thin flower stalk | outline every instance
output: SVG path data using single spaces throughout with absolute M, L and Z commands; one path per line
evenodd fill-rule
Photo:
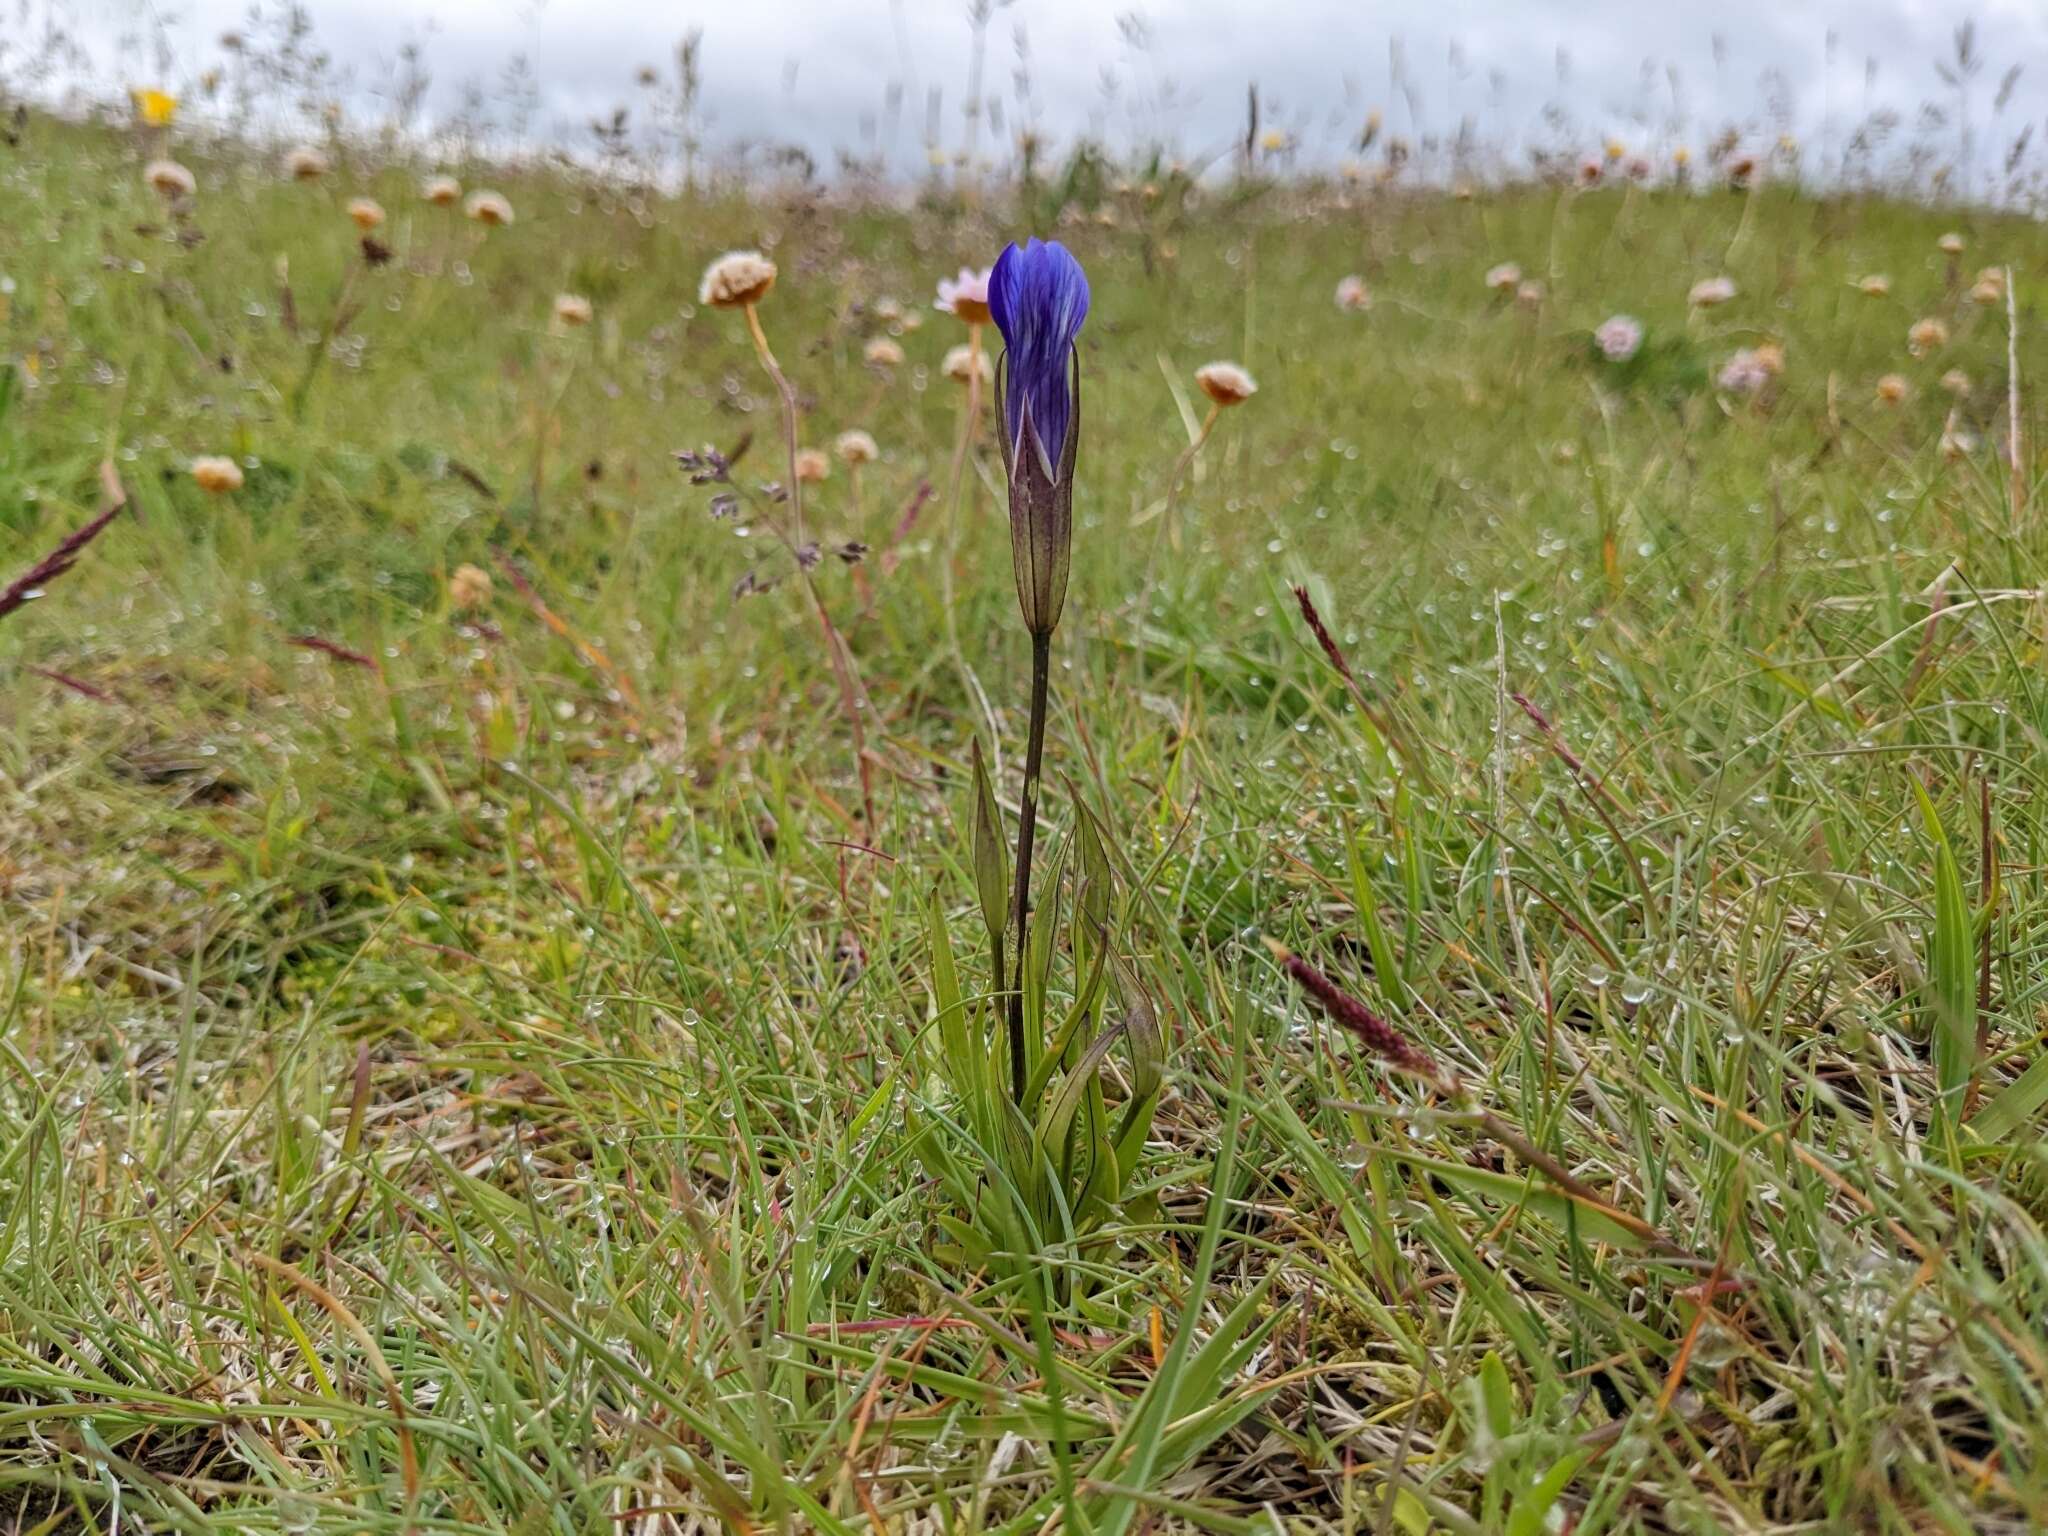
M 989 310 L 1006 344 L 998 381 L 1004 419 L 1000 439 L 1008 481 L 1013 568 L 1021 610 L 1032 644 L 1032 680 L 1012 908 L 1016 934 L 1015 982 L 1007 1009 L 1013 1092 L 1021 1098 L 1025 1087 L 1024 986 L 1029 943 L 1030 887 L 1049 689 L 1051 637 L 1063 610 L 1071 555 L 1072 499 L 1081 423 L 1079 355 L 1074 343 L 1089 311 L 1089 286 L 1079 263 L 1061 245 L 1034 240 L 1006 248 L 991 272 L 988 289 Z

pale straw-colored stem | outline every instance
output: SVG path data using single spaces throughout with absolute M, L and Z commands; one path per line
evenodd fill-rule
M 1180 546 L 1180 537 L 1176 513 L 1179 488 L 1189 469 L 1210 435 L 1223 409 L 1220 402 L 1213 401 L 1194 438 L 1178 457 L 1170 474 L 1162 517 L 1161 536 L 1169 539 L 1177 552 Z
M 967 459 L 973 440 L 980 407 L 981 381 L 980 369 L 981 347 L 980 337 L 981 327 L 977 322 L 968 325 L 969 373 L 966 402 L 959 435 L 948 476 L 946 556 L 950 596 L 950 567 L 955 554 L 959 517 L 959 503 L 963 489 Z
M 1000 745 L 994 710 L 959 644 L 955 600 L 955 563 L 962 501 L 966 493 L 966 467 L 976 434 L 981 401 L 981 324 L 968 323 L 969 374 L 959 436 L 949 472 L 946 495 L 946 520 L 941 561 L 942 612 L 948 646 L 966 691 L 975 699 L 990 727 L 990 737 L 1000 774 Z
M 862 716 L 867 695 L 854 667 L 852 655 L 832 621 L 806 563 L 800 477 L 797 472 L 798 429 L 795 391 L 772 354 L 756 308 L 752 303 L 743 306 L 749 330 L 762 365 L 774 382 L 782 401 L 793 537 L 789 539 L 799 577 L 819 619 L 840 695 L 841 703 L 853 744 L 869 836 L 876 832 L 871 771 Z
M 799 450 L 796 394 L 793 387 L 780 368 L 767 340 L 754 303 L 742 306 L 758 357 L 778 390 L 783 417 L 788 475 L 787 486 L 791 509 L 791 520 L 797 545 L 801 548 L 805 535 L 802 504 L 801 480 L 797 472 L 797 459 Z
M 2009 442 L 2008 457 L 2012 527 L 2018 528 L 2026 495 L 2026 474 L 2024 468 L 2016 295 L 2012 267 L 2003 268 L 2008 327 L 2007 341 Z

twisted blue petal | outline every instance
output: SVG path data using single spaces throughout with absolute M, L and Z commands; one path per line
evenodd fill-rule
M 1006 429 L 1017 453 L 1024 451 L 1027 411 L 1049 479 L 1064 450 L 1072 411 L 1068 369 L 1070 351 L 1087 315 L 1090 296 L 1086 276 L 1078 261 L 1061 244 L 1031 238 L 1022 246 L 1010 244 L 995 262 L 988 287 L 991 315 L 1004 340 L 1007 353 L 1006 395 L 1003 405 Z

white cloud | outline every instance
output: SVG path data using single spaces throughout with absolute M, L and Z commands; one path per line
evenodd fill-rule
M 1767 70 L 1779 73 L 1794 102 L 1798 132 L 1812 143 L 1879 103 L 1912 115 L 1923 101 L 1954 102 L 1934 71 L 1960 21 L 1975 14 L 1985 67 L 1975 86 L 1981 143 L 1990 141 L 1990 96 L 2008 65 L 2048 54 L 2048 9 L 2034 0 L 1720 0 L 1710 7 L 1618 0 L 1153 0 L 1143 52 L 1126 42 L 1113 0 L 1020 0 L 997 11 L 988 31 L 985 88 L 1015 126 L 1015 33 L 1028 37 L 1033 88 L 1046 128 L 1061 138 L 1097 128 L 1126 143 L 1135 133 L 1171 132 L 1184 152 L 1231 143 L 1242 128 L 1246 84 L 1256 80 L 1276 117 L 1301 131 L 1306 153 L 1336 153 L 1369 106 L 1384 106 L 1392 130 L 1418 132 L 1390 78 L 1390 40 L 1398 40 L 1423 115 L 1418 130 L 1446 132 L 1469 113 L 1489 139 L 1515 139 L 1538 132 L 1546 106 L 1562 102 L 1589 140 L 1642 114 L 1661 125 L 1674 109 L 1667 67 L 1675 67 L 1696 123 L 1758 113 Z M 939 92 L 944 142 L 959 145 L 970 49 L 967 0 L 738 0 L 713 9 L 623 0 L 444 0 L 427 11 L 401 0 L 307 0 L 319 40 L 367 92 L 405 39 L 422 38 L 435 79 L 434 106 L 447 111 L 467 78 L 492 86 L 514 54 L 531 59 L 543 90 L 540 126 L 568 136 L 615 104 L 643 105 L 632 75 L 643 62 L 666 68 L 679 33 L 694 22 L 704 28 L 705 102 L 715 140 L 769 137 L 802 143 L 823 161 L 886 121 L 885 95 L 902 87 L 893 148 L 899 168 L 920 165 L 929 91 Z M 146 0 L 86 0 L 78 31 L 92 42 L 103 83 L 150 74 L 146 51 L 117 57 L 116 39 L 148 32 Z M 218 34 L 245 21 L 243 0 L 188 0 L 169 31 L 185 78 L 218 59 Z M 2048 71 L 2022 81 L 2000 129 L 2048 113 Z M 1876 60 L 1875 88 L 1865 90 L 1865 59 Z M 1450 67 L 1454 43 L 1463 51 L 1462 76 Z M 1153 110 L 1170 85 L 1174 106 Z

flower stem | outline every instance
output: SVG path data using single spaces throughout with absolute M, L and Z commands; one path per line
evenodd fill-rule
M 782 371 L 770 348 L 758 316 L 757 305 L 749 303 L 744 306 L 745 317 L 759 358 L 777 388 L 781 401 L 788 469 L 788 487 L 795 541 L 800 548 L 804 542 L 801 479 L 797 472 L 798 440 L 797 403 L 794 388 Z
M 970 362 L 967 399 L 958 440 L 949 473 L 947 493 L 947 525 L 944 556 L 945 609 L 949 626 L 952 622 L 953 606 L 951 599 L 953 570 L 960 517 L 959 503 L 964 489 L 966 463 L 973 440 L 980 406 L 980 325 L 971 323 L 968 328 Z
M 780 368 L 768 344 L 754 304 L 746 304 L 744 310 L 757 355 L 776 386 L 781 399 L 788 467 L 788 489 L 793 535 L 783 536 L 794 558 L 796 572 L 815 608 L 841 697 L 842 710 L 852 739 L 868 832 L 872 837 L 876 830 L 871 769 L 862 717 L 867 690 L 854 667 L 852 655 L 832 620 L 807 566 L 801 500 L 801 480 L 797 472 L 798 437 L 797 404 L 794 389 Z
M 1176 519 L 1177 495 L 1180 484 L 1192 462 L 1205 444 L 1222 410 L 1220 403 L 1212 403 L 1194 438 L 1176 461 L 1170 475 L 1162 517 L 1161 537 L 1170 537 L 1176 550 L 1179 546 L 1179 532 Z
M 1023 1006 L 1025 970 L 1028 960 L 1029 888 L 1049 683 L 1050 631 L 1032 634 L 1032 675 L 1029 730 L 1018 834 L 1014 909 L 1017 938 L 1016 984 L 1010 996 L 1008 1020 L 1013 1092 L 1021 1103 L 1026 1077 Z
M 332 312 L 291 396 L 290 413 L 294 422 L 302 419 L 309 395 L 332 342 L 350 316 L 348 306 L 359 275 L 367 265 L 366 260 L 349 264 Z

